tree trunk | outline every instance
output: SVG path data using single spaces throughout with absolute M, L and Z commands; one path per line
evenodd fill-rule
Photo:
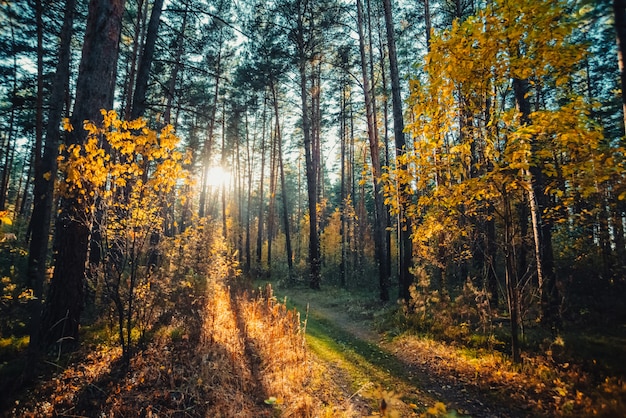
M 0 154 L 4 157 L 4 165 L 2 173 L 0 176 L 0 211 L 4 211 L 6 208 L 9 181 L 11 176 L 12 158 L 15 148 L 14 127 L 16 115 L 16 106 L 12 105 L 9 117 L 9 124 L 6 143 L 6 147 L 4 147 L 4 155 Z M 17 48 L 15 36 L 15 32 L 13 19 L 9 17 L 9 23 L 11 35 L 11 50 L 13 55 L 12 70 L 13 75 L 11 93 L 11 100 L 14 101 L 17 95 Z M 10 8 L 11 3 L 7 4 Z
M 357 7 L 359 42 L 363 86 L 367 118 L 367 127 L 372 167 L 372 176 L 374 192 L 375 209 L 374 232 L 375 236 L 374 239 L 376 258 L 378 263 L 379 275 L 379 283 L 380 299 L 384 301 L 389 300 L 387 268 L 385 264 L 387 260 L 385 248 L 385 222 L 383 213 L 384 209 L 383 197 L 380 184 L 381 174 L 380 152 L 378 144 L 378 138 L 375 126 L 375 110 L 373 106 L 367 70 L 367 61 L 365 53 L 365 41 L 363 33 L 363 10 L 361 0 L 357 0 Z
M 28 286 L 32 288 L 34 298 L 31 302 L 30 311 L 31 316 L 30 333 L 30 347 L 34 350 L 38 350 L 40 343 L 40 331 L 43 288 L 47 263 L 50 228 L 53 206 L 54 184 L 57 172 L 57 157 L 60 139 L 59 126 L 62 118 L 63 106 L 63 98 L 68 88 L 70 69 L 70 49 L 74 16 L 75 0 L 66 0 L 63 24 L 61 29 L 56 71 L 48 105 L 49 109 L 43 154 L 40 165 L 35 167 L 33 199 L 33 207 L 30 224 L 31 236 L 28 263 Z
M 541 298 L 541 321 L 543 325 L 548 327 L 555 331 L 560 327 L 559 310 L 559 298 L 557 293 L 556 278 L 552 245 L 552 230 L 551 223 L 542 216 L 547 208 L 549 200 L 544 189 L 543 173 L 540 166 L 533 164 L 528 171 L 527 176 L 530 184 L 528 190 L 532 213 L 531 218 L 533 222 L 533 235 L 535 242 L 537 265 L 537 273 Z M 531 112 L 530 103 L 527 98 L 528 88 L 528 80 L 514 79 L 513 86 L 518 109 L 521 113 L 523 124 L 529 123 L 529 117 Z M 534 155 L 538 149 L 538 145 L 534 139 L 530 146 Z
M 265 95 L 262 116 L 262 128 L 260 148 L 261 152 L 261 168 L 259 184 L 259 210 L 258 219 L 257 238 L 256 261 L 259 267 L 261 267 L 262 257 L 262 252 L 264 229 L 264 193 L 265 159 L 266 153 L 265 146 L 266 124 L 266 118 L 267 98 Z
M 346 150 L 347 146 L 346 136 L 347 132 L 346 125 L 346 118 L 347 104 L 346 106 L 347 86 L 346 73 L 343 71 L 341 80 L 340 103 L 340 127 L 339 131 L 340 141 L 340 216 L 341 224 L 340 228 L 341 242 L 340 282 L 342 287 L 346 287 L 347 282 L 346 278 L 347 272 L 347 245 L 348 241 L 347 218 L 346 208 L 347 202 L 346 188 L 347 184 L 346 173 Z
M 392 101 L 394 124 L 394 131 L 396 154 L 396 158 L 402 156 L 406 151 L 406 143 L 404 133 L 403 113 L 398 65 L 392 14 L 391 0 L 383 0 L 389 56 L 390 73 L 392 92 Z M 412 243 L 411 238 L 412 226 L 410 218 L 406 216 L 406 207 L 410 202 L 410 192 L 408 188 L 398 190 L 399 207 L 398 222 L 399 262 L 399 298 L 406 301 L 410 299 L 409 289 L 413 281 L 410 271 L 412 260 Z M 397 169 L 402 171 L 407 169 L 406 164 L 400 164 L 396 161 Z
M 247 168 L 247 175 L 248 179 L 247 186 L 246 226 L 245 231 L 245 256 L 244 273 L 250 273 L 251 267 L 251 236 L 250 232 L 251 222 L 251 204 L 252 200 L 251 196 L 252 184 L 252 157 L 250 148 L 250 145 L 248 115 L 246 111 L 245 118 L 246 144 Z
M 291 239 L 288 206 L 287 199 L 286 183 L 282 150 L 282 138 L 279 120 L 279 110 L 275 83 L 271 82 L 271 88 L 273 96 L 274 110 L 276 121 L 276 133 L 278 156 L 278 161 L 280 173 L 280 179 L 282 195 L 283 225 L 285 234 L 286 254 L 288 269 L 288 280 L 289 282 L 293 281 L 293 253 Z
M 302 120 L 303 142 L 305 154 L 305 168 L 307 188 L 309 220 L 309 252 L 308 256 L 309 268 L 309 286 L 313 289 L 320 289 L 321 273 L 320 242 L 319 242 L 317 209 L 318 197 L 318 183 L 320 164 L 319 156 L 316 145 L 316 138 L 313 133 L 311 116 L 314 112 L 315 99 L 311 99 L 311 106 L 309 106 L 309 96 L 307 64 L 310 58 L 310 39 L 305 39 L 305 34 L 313 32 L 313 23 L 309 16 L 305 16 L 305 11 L 301 7 L 296 18 L 296 27 L 294 31 L 295 45 L 297 52 Z M 311 91 L 312 94 L 319 94 L 319 91 Z M 307 24 L 311 26 L 305 28 Z M 306 3 L 305 8 L 309 7 Z
M 143 0 L 137 0 L 137 15 L 134 21 L 132 48 L 131 54 L 127 64 L 126 77 L 123 83 L 123 91 L 122 95 L 123 99 L 122 108 L 123 110 L 121 114 L 124 119 L 130 119 L 130 115 L 132 110 L 132 99 L 134 92 L 136 78 L 137 64 L 140 46 L 142 45 L 143 41 L 142 36 L 144 31 L 142 29 L 145 25 L 145 14 L 144 5 L 147 6 L 148 2 Z
M 218 54 L 215 73 L 214 104 L 211 110 L 209 121 L 208 131 L 202 154 L 203 181 L 201 185 L 201 190 L 199 200 L 199 217 L 205 217 L 205 209 L 208 190 L 207 191 L 208 185 L 207 172 L 209 168 L 212 152 L 213 142 L 213 137 L 215 129 L 216 111 L 217 111 L 220 87 L 221 61 L 221 42 Z
M 621 95 L 622 95 L 624 128 L 626 128 L 626 70 L 625 66 L 626 52 L 626 0 L 613 0 L 614 20 L 617 37 L 618 55 L 618 60 L 622 90 Z
M 430 4 L 429 0 L 423 0 L 424 6 L 424 17 L 426 37 L 426 42 L 427 52 L 430 52 L 431 34 L 432 26 L 431 21 Z M 384 0 L 387 1 L 391 1 L 389 0 Z
M 505 279 L 507 295 L 507 299 L 510 316 L 511 344 L 512 357 L 514 362 L 519 363 L 521 359 L 520 355 L 519 338 L 519 301 L 518 280 L 517 271 L 515 267 L 515 247 L 513 241 L 514 232 L 513 231 L 513 216 L 509 199 L 505 189 L 504 196 L 504 205 L 505 209 L 504 220 L 505 270 Z
M 81 199 L 75 196 L 65 196 L 62 200 L 60 213 L 57 220 L 56 253 L 55 267 L 43 320 L 43 329 L 46 343 L 62 343 L 68 339 L 70 348 L 77 345 L 80 317 L 83 307 L 83 300 L 87 257 L 92 218 L 93 202 L 89 197 Z M 82 144 L 86 138 L 83 121 L 90 120 L 98 124 L 102 122 L 101 109 L 112 109 L 113 103 L 119 45 L 124 7 L 124 0 L 91 0 L 90 2 L 83 48 L 76 89 L 76 98 L 71 119 L 74 130 L 68 134 L 68 144 Z
M 166 126 L 171 123 L 171 112 L 178 74 L 182 65 L 180 61 L 182 60 L 184 36 L 188 20 L 189 3 L 185 2 L 185 9 L 183 12 L 183 20 L 181 24 L 181 28 L 176 41 L 177 48 L 174 61 L 174 65 L 166 86 L 166 97 L 167 95 L 166 106 L 163 115 L 163 122 Z
M 275 212 L 276 200 L 277 178 L 278 167 L 277 160 L 278 151 L 277 150 L 277 143 L 278 139 L 277 134 L 279 130 L 279 115 L 275 113 L 275 129 L 272 135 L 270 158 L 270 181 L 268 205 L 267 230 L 267 257 L 268 275 L 270 274 L 272 259 L 272 246 L 275 234 Z M 273 91 L 272 92 L 275 101 L 275 95 Z M 269 89 L 273 90 L 272 84 Z
M 155 48 L 163 5 L 164 0 L 154 0 L 148 27 L 147 34 L 137 73 L 136 86 L 133 95 L 132 104 L 131 119 L 135 119 L 144 115 L 146 107 L 146 98 L 148 86 L 150 70 L 154 55 Z
M 489 210 L 489 219 L 486 220 L 486 249 L 484 257 L 484 267 L 486 270 L 486 283 L 489 294 L 489 301 L 491 309 L 496 310 L 498 309 L 499 301 L 499 287 L 496 272 L 496 259 L 497 255 L 496 234 L 496 228 L 495 221 L 493 218 L 493 209 L 490 205 Z

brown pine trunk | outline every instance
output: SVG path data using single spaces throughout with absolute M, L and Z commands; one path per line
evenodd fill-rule
M 307 69 L 307 63 L 310 58 L 309 43 L 310 39 L 305 39 L 305 34 L 313 33 L 312 20 L 305 14 L 309 4 L 304 4 L 304 10 L 300 8 L 296 17 L 296 27 L 294 31 L 296 49 L 298 56 L 298 66 L 302 120 L 303 142 L 305 154 L 305 169 L 307 188 L 309 220 L 309 252 L 308 256 L 309 268 L 309 286 L 313 289 L 320 289 L 321 281 L 321 264 L 317 209 L 318 197 L 318 184 L 320 165 L 319 153 L 316 144 L 317 139 L 312 125 L 315 109 L 315 100 L 313 96 L 319 94 L 319 88 L 317 92 L 308 86 L 309 75 Z M 309 105 L 309 91 L 311 91 L 311 102 Z M 310 69 L 313 76 L 314 69 Z
M 359 42 L 363 87 L 367 118 L 367 127 L 372 167 L 372 176 L 374 192 L 375 209 L 374 232 L 374 239 L 376 258 L 378 263 L 379 275 L 379 296 L 381 300 L 385 301 L 389 300 L 387 268 L 385 264 L 387 260 L 385 248 L 385 241 L 384 206 L 382 192 L 380 183 L 381 175 L 380 150 L 378 144 L 378 137 L 375 125 L 375 110 L 373 106 L 368 73 L 368 67 L 365 52 L 365 40 L 363 32 L 363 9 L 361 0 L 357 0 L 357 9 Z
M 268 275 L 270 272 L 272 261 L 272 246 L 275 234 L 275 212 L 276 200 L 277 178 L 278 167 L 277 160 L 278 151 L 277 150 L 277 143 L 278 139 L 277 134 L 279 130 L 279 124 L 278 113 L 275 116 L 275 129 L 272 136 L 270 158 L 270 182 L 268 208 L 267 231 L 268 238 L 267 251 L 267 257 Z M 274 86 L 269 86 L 272 91 Z M 275 101 L 274 92 L 272 92 Z
M 135 119 L 144 115 L 146 107 L 146 98 L 148 86 L 150 70 L 154 56 L 155 47 L 160 23 L 160 18 L 164 0 L 155 0 L 153 4 L 143 51 L 139 63 L 136 81 L 136 86 L 133 95 L 132 104 L 131 119 Z
M 142 29 L 145 25 L 144 3 L 146 7 L 148 3 L 143 0 L 137 0 L 137 15 L 134 22 L 132 46 L 132 50 L 127 65 L 126 78 L 123 84 L 123 93 L 122 114 L 125 119 L 130 119 L 132 108 L 132 99 L 134 92 L 137 68 L 137 64 L 140 46 L 143 42 L 142 35 Z
M 35 167 L 33 199 L 33 207 L 30 224 L 31 234 L 28 263 L 28 286 L 32 288 L 34 298 L 31 302 L 30 346 L 34 350 L 38 350 L 40 342 L 40 331 L 43 288 L 47 263 L 49 237 L 53 203 L 53 192 L 57 169 L 57 157 L 60 138 L 59 126 L 61 121 L 63 108 L 63 98 L 67 90 L 69 79 L 70 50 L 75 4 L 75 0 L 66 0 L 63 24 L 60 34 L 60 39 L 56 71 L 48 105 L 49 109 L 43 154 L 40 165 Z
M 251 267 L 251 236 L 250 232 L 251 222 L 251 206 L 252 200 L 251 196 L 252 186 L 252 157 L 249 134 L 248 115 L 246 111 L 245 118 L 246 146 L 247 168 L 247 200 L 245 228 L 245 256 L 244 273 L 250 273 Z M 254 149 L 254 143 L 252 148 Z
M 201 191 L 199 199 L 199 217 L 204 217 L 206 213 L 206 202 L 208 190 L 208 180 L 206 176 L 207 171 L 211 162 L 212 151 L 214 139 L 213 138 L 215 129 L 216 115 L 219 100 L 221 65 L 221 41 L 220 44 L 220 49 L 218 52 L 215 74 L 214 101 L 214 105 L 211 109 L 209 120 L 208 130 L 202 153 L 202 166 L 204 171 L 203 180 L 201 187 Z
M 283 225 L 285 234 L 286 250 L 286 255 L 288 267 L 288 279 L 291 283 L 293 279 L 293 253 L 291 241 L 289 215 L 287 199 L 286 183 L 282 150 L 282 140 L 281 129 L 279 121 L 279 110 L 275 83 L 271 82 L 271 88 L 273 97 L 275 118 L 276 118 L 276 133 L 278 156 L 278 160 L 280 175 L 280 179 L 282 195 Z
M 391 4 L 391 0 L 383 0 L 389 56 L 393 111 L 396 158 L 402 156 L 406 151 L 406 143 L 404 133 L 403 113 L 397 56 Z M 412 230 L 411 219 L 406 216 L 406 208 L 410 201 L 410 191 L 402 188 L 398 193 L 400 211 L 398 215 L 399 267 L 399 298 L 406 301 L 410 299 L 409 289 L 413 281 L 410 271 L 412 263 L 412 242 L 410 237 Z M 397 167 L 400 170 L 407 170 L 406 165 L 396 163 Z
M 262 257 L 262 252 L 264 229 L 264 199 L 265 165 L 266 153 L 265 146 L 266 124 L 266 118 L 267 98 L 265 95 L 262 117 L 262 127 L 260 148 L 261 152 L 261 168 L 259 184 L 259 210 L 258 219 L 257 238 L 256 261 L 259 267 L 261 267 Z
M 166 126 L 171 123 L 171 113 L 178 74 L 182 66 L 181 61 L 186 29 L 188 20 L 189 8 L 189 4 L 185 2 L 185 9 L 183 12 L 183 19 L 181 25 L 180 31 L 178 34 L 176 41 L 177 48 L 175 54 L 174 61 L 174 65 L 166 86 L 166 104 L 163 116 L 163 122 Z
M 346 136 L 347 132 L 346 125 L 346 115 L 347 107 L 346 103 L 347 89 L 346 73 L 342 73 L 340 99 L 340 127 L 339 131 L 340 141 L 340 214 L 341 224 L 340 228 L 341 242 L 340 282 L 341 286 L 345 287 L 347 283 L 346 277 L 347 273 L 347 252 L 348 236 L 349 232 L 348 229 L 346 208 L 347 202 L 346 185 L 347 187 L 346 168 L 346 151 L 347 145 Z
M 64 349 L 68 347 L 76 347 L 83 302 L 86 266 L 92 218 L 93 202 L 89 197 L 81 199 L 75 196 L 66 196 L 62 200 L 60 213 L 57 220 L 56 253 L 54 274 L 52 278 L 43 321 L 43 329 L 47 344 L 60 343 Z M 76 88 L 76 97 L 71 121 L 74 129 L 68 136 L 68 144 L 82 144 L 86 138 L 86 133 L 83 128 L 83 121 L 90 120 L 98 124 L 103 120 L 99 110 L 112 108 L 117 70 L 118 52 L 124 7 L 124 0 L 91 0 L 90 2 L 81 60 Z

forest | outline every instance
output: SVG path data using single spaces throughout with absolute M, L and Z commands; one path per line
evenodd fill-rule
M 10 0 L 0 1 L 0 417 L 437 417 L 626 416 L 626 81 L 626 0 Z

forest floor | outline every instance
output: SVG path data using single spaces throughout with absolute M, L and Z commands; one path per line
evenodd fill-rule
M 0 390 L 0 416 L 13 417 L 333 417 L 442 417 L 623 416 L 626 388 L 622 380 L 608 380 L 601 388 L 575 365 L 547 363 L 535 357 L 524 357 L 524 365 L 512 365 L 503 355 L 475 351 L 413 335 L 380 332 L 375 325 L 381 317 L 398 308 L 392 303 L 384 304 L 344 290 L 329 288 L 316 292 L 304 287 L 274 289 L 262 282 L 256 292 L 242 290 L 235 284 L 213 282 L 200 292 L 189 292 L 159 326 L 151 330 L 148 341 L 137 348 L 129 366 L 125 367 L 114 329 L 109 325 L 94 327 L 84 334 L 82 349 L 68 357 L 46 361 L 52 368 L 37 370 L 37 381 L 15 392 L 6 375 L 0 375 Z
M 340 289 L 328 289 L 321 292 L 299 287 L 295 288 L 281 288 L 275 292 L 290 306 L 294 306 L 307 316 L 307 340 L 313 352 L 333 367 L 353 393 L 370 392 L 368 398 L 372 399 L 372 391 L 366 388 L 377 388 L 379 398 L 390 399 L 399 416 L 456 416 L 489 417 L 564 416 L 626 416 L 626 385 L 622 377 L 609 376 L 600 372 L 595 376 L 579 364 L 556 360 L 537 353 L 525 353 L 522 365 L 513 364 L 506 355 L 493 350 L 478 350 L 405 333 L 395 336 L 390 332 L 381 331 L 379 324 L 388 311 L 398 308 L 392 303 L 383 304 L 372 297 L 368 299 Z
M 277 290 L 277 294 L 286 299 L 288 305 L 296 307 L 307 319 L 306 329 L 309 346 L 316 355 L 331 365 L 335 376 L 341 376 L 342 385 L 346 390 L 366 399 L 385 399 L 390 412 L 395 411 L 401 416 L 418 416 L 417 411 L 430 411 L 428 416 L 515 417 L 529 416 L 529 403 L 515 402 L 494 394 L 495 387 L 486 391 L 450 365 L 440 364 L 446 360 L 436 351 L 423 347 L 411 349 L 404 340 L 391 340 L 375 330 L 372 308 L 380 308 L 381 304 L 374 302 L 369 306 L 342 298 L 341 294 L 332 295 L 304 288 Z

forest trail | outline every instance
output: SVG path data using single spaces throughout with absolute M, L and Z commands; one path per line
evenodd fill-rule
M 329 300 L 329 295 L 322 292 L 299 288 L 277 290 L 276 293 L 287 300 L 287 304 L 298 309 L 302 317 L 307 319 L 306 330 L 309 347 L 315 354 L 334 368 L 336 375 L 343 381 L 338 384 L 353 393 L 352 397 L 372 407 L 375 398 L 383 398 L 402 416 L 420 416 L 415 412 L 430 408 L 435 411 L 437 403 L 444 404 L 450 416 L 493 417 L 518 417 L 527 416 L 528 412 L 524 413 L 524 405 L 514 406 L 513 402 L 505 402 L 494 394 L 482 392 L 476 384 L 459 378 L 437 364 L 443 360 L 433 353 L 424 352 L 418 357 L 404 355 L 402 343 L 389 340 L 375 330 L 373 318 L 365 312 L 359 312 L 355 307 Z

